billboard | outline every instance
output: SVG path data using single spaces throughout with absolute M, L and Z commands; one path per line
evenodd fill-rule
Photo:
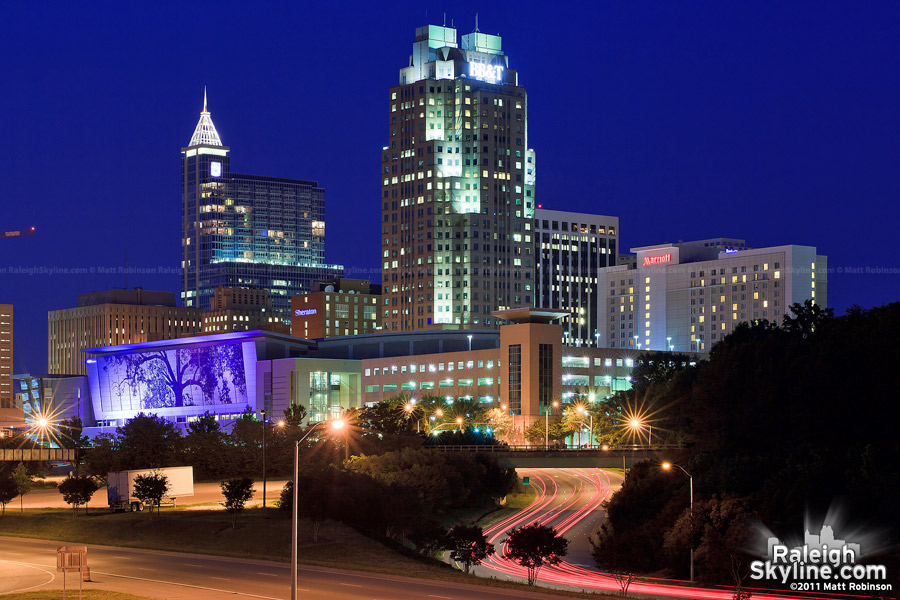
M 145 349 L 132 352 L 96 357 L 94 366 L 98 386 L 92 385 L 92 392 L 99 392 L 98 416 L 122 412 L 134 414 L 140 411 L 156 411 L 160 409 L 176 409 L 182 407 L 208 407 L 231 405 L 239 412 L 248 404 L 247 373 L 242 342 L 237 341 L 206 345 L 154 350 Z

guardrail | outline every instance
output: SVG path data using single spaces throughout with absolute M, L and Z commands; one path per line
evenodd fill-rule
M 73 462 L 76 458 L 76 450 L 72 449 L 52 448 L 34 448 L 30 449 L 0 449 L 0 461 L 21 462 L 46 461 Z
M 638 445 L 618 446 L 586 445 L 575 447 L 564 447 L 556 445 L 427 445 L 426 448 L 447 452 L 481 452 L 494 453 L 525 452 L 544 453 L 548 452 L 569 453 L 593 453 L 616 454 L 626 452 L 677 450 L 686 448 L 685 444 L 661 444 L 657 445 Z

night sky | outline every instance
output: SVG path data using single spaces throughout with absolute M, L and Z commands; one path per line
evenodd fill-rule
M 208 85 L 211 115 L 225 144 L 231 147 L 232 171 L 316 180 L 326 189 L 327 261 L 346 265 L 348 276 L 379 280 L 380 150 L 387 141 L 388 90 L 409 58 L 416 26 L 453 21 L 460 34 L 472 32 L 477 11 L 481 31 L 503 35 L 503 48 L 529 94 L 529 144 L 537 154 L 537 200 L 543 207 L 619 216 L 622 248 L 719 236 L 743 237 L 753 247 L 794 243 L 814 246 L 829 257 L 829 302 L 839 314 L 851 305 L 874 306 L 900 299 L 900 253 L 896 248 L 900 209 L 900 3 L 896 2 L 595 2 L 573 5 L 558 2 L 348 3 L 61 3 L 3 2 L 0 6 L 0 165 L 1 231 L 36 226 L 37 237 L 0 240 L 0 301 L 15 304 L 15 371 L 41 373 L 46 370 L 47 311 L 75 306 L 77 293 L 124 286 L 125 249 L 130 267 L 147 273 L 129 275 L 128 286 L 180 291 L 180 149 L 188 143 L 202 107 L 203 85 Z M 94 268 L 94 275 L 55 273 L 54 269 Z

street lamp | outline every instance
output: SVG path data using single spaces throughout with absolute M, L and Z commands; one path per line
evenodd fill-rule
M 473 335 L 469 334 L 468 336 L 467 334 L 468 344 L 468 349 L 470 353 L 472 349 L 472 343 Z
M 665 339 L 667 340 L 667 345 L 671 352 L 672 347 L 671 342 L 671 336 L 669 336 Z
M 456 420 L 456 422 L 459 427 L 460 433 L 464 432 L 463 431 L 463 426 L 462 428 L 463 422 L 463 418 L 461 417 L 457 417 Z
M 689 482 L 691 529 L 691 533 L 693 529 L 693 479 L 690 473 L 687 472 L 682 466 L 664 461 L 661 466 L 665 470 L 670 470 L 673 466 L 679 468 L 683 473 L 689 477 Z M 691 535 L 690 552 L 690 580 L 693 584 L 694 578 L 693 540 L 693 535 Z
M 599 339 L 601 334 L 599 332 L 595 332 L 594 337 L 595 335 L 595 347 L 598 347 L 599 349 Z
M 549 447 L 549 414 L 551 410 L 548 406 L 548 410 L 545 414 L 545 447 Z M 552 408 L 555 408 L 559 406 L 559 401 L 553 401 Z
M 309 428 L 306 434 L 299 440 L 295 444 L 294 459 L 292 517 L 292 538 L 291 563 L 292 567 L 291 580 L 291 600 L 298 600 L 297 576 L 298 540 L 298 495 L 299 445 L 318 427 L 323 424 L 327 423 L 327 421 L 320 421 Z M 344 428 L 344 422 L 340 420 L 336 420 L 330 423 L 333 429 L 338 430 Z
M 590 434 L 589 444 L 591 448 L 593 445 L 593 413 L 581 406 L 577 409 L 580 414 L 585 415 L 583 414 L 588 414 L 590 418 L 590 428 L 589 426 Z
M 630 425 L 634 430 L 640 429 L 645 425 L 639 419 L 631 419 Z M 648 445 L 652 445 L 652 425 L 648 425 Z
M 262 436 L 263 445 L 262 452 L 262 468 L 263 490 L 263 500 L 262 507 L 266 508 L 266 412 L 263 408 L 260 412 L 262 419 L 262 429 L 263 427 Z

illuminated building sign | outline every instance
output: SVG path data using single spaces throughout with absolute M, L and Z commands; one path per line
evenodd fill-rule
M 501 80 L 504 67 L 499 65 L 492 65 L 480 62 L 469 62 L 469 76 L 473 78 L 493 83 L 495 83 Z
M 317 309 L 297 309 L 293 312 L 295 316 L 306 316 L 313 315 L 317 314 Z
M 649 266 L 658 264 L 662 264 L 671 262 L 671 254 L 667 252 L 666 254 L 657 256 L 645 256 L 643 261 L 642 266 Z
M 210 163 L 210 175 L 213 177 L 220 177 L 222 172 L 222 163 L 215 161 Z

